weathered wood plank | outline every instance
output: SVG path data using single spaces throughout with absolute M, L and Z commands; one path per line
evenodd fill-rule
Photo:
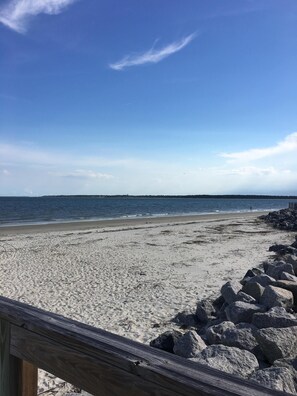
M 0 396 L 19 396 L 20 392 L 19 381 L 19 359 L 18 359 L 10 354 L 10 323 L 0 318 Z
M 152 384 L 130 372 L 116 368 L 111 365 L 105 363 L 95 357 L 84 354 L 60 344 L 18 327 L 13 327 L 12 332 L 13 336 L 12 353 L 29 360 L 33 360 L 42 368 L 95 395 L 103 395 L 107 396 L 112 395 L 146 396 L 153 395 L 168 396 L 174 394 L 178 395 L 179 393 L 173 393 L 161 387 L 152 392 Z
M 221 395 L 232 396 L 282 396 L 282 392 L 270 390 L 253 383 L 167 353 L 87 325 L 4 298 L 0 296 L 0 316 L 14 324 L 11 331 L 11 354 L 35 364 L 72 383 L 79 386 L 94 394 L 117 395 L 158 395 L 217 396 Z
M 37 396 L 38 386 L 38 370 L 37 366 L 30 363 L 24 360 L 20 360 L 20 377 L 21 385 L 20 383 L 21 392 L 21 396 Z
M 10 373 L 9 372 L 10 368 L 9 361 L 10 354 L 9 349 L 9 338 L 10 326 L 9 322 L 0 319 L 0 395 L 9 396 L 10 387 L 9 382 L 9 377 Z

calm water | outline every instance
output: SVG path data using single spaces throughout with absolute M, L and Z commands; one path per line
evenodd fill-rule
M 0 197 L 0 226 L 7 225 L 58 222 L 86 220 L 111 219 L 130 217 L 146 217 L 176 215 L 199 214 L 226 212 L 246 212 L 251 210 L 255 211 L 270 210 L 275 210 L 288 207 L 288 203 L 293 199 L 248 199 L 239 198 L 235 199 L 219 198 L 166 198 L 144 197 L 140 198 L 132 197 L 19 197 Z

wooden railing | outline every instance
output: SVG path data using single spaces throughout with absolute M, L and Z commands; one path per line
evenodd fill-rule
M 207 367 L 110 333 L 4 297 L 0 297 L 0 396 L 37 396 L 37 366 L 79 387 L 96 396 L 146 396 L 150 395 L 167 396 L 171 395 L 198 396 L 232 396 L 282 396 L 283 392 L 270 390 L 252 382 Z

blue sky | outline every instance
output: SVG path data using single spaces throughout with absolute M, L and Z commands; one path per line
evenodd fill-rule
M 231 193 L 274 194 L 297 194 L 297 0 L 21 0 L 0 0 L 0 195 L 87 194 L 216 194 Z

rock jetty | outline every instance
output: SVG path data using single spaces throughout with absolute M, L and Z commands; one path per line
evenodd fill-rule
M 263 263 L 260 267 L 250 269 L 240 281 L 230 281 L 224 284 L 216 298 L 202 299 L 197 302 L 197 306 L 192 309 L 178 313 L 173 320 L 181 329 L 166 331 L 150 342 L 152 346 L 214 368 L 261 383 L 263 386 L 297 395 L 297 235 L 292 245 L 274 245 L 268 249 L 276 254 L 272 259 Z M 297 229 L 297 217 L 294 211 L 288 209 L 265 216 L 273 225 L 285 229 Z
M 271 212 L 267 215 L 260 216 L 260 219 L 264 220 L 266 223 L 270 224 L 275 228 L 283 230 L 293 231 L 297 231 L 297 211 L 296 209 L 288 208 L 289 209 L 284 209 L 277 211 Z

